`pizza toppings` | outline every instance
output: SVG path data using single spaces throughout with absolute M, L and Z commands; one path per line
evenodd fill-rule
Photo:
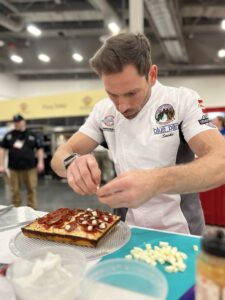
M 85 211 L 86 210 L 77 209 L 61 208 L 53 212 L 49 213 L 45 216 L 37 220 L 38 224 L 42 225 L 45 229 L 54 228 L 62 228 L 69 232 L 73 231 L 79 224 L 82 227 L 84 231 L 91 232 L 101 231 L 107 227 L 106 223 L 110 223 L 113 222 L 113 217 L 111 213 L 106 212 L 102 212 L 98 210 L 93 210 L 89 208 Z
M 101 229 L 105 229 L 106 227 L 106 225 L 103 221 L 101 224 L 100 222 L 99 228 Z
M 30 238 L 34 238 L 51 241 L 63 243 L 67 243 L 80 246 L 92 247 L 96 247 L 98 243 L 102 238 L 107 233 L 112 230 L 115 226 L 120 220 L 119 216 L 110 214 L 110 213 L 101 211 L 97 209 L 96 210 L 90 209 L 85 210 L 77 209 L 61 208 L 51 212 L 27 225 L 21 229 L 24 235 Z

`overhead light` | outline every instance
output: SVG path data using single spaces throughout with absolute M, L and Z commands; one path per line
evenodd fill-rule
M 224 31 L 225 29 L 225 19 L 223 19 L 221 23 L 221 27 Z
M 120 29 L 120 27 L 114 22 L 110 22 L 108 25 L 109 30 L 114 34 L 115 34 L 115 35 L 119 33 Z
M 10 56 L 10 59 L 14 62 L 19 64 L 23 62 L 23 58 L 21 56 L 14 54 Z
M 75 61 L 79 62 L 83 61 L 83 56 L 78 53 L 74 53 L 72 56 Z
M 44 62 L 49 62 L 50 61 L 50 57 L 47 55 L 42 53 L 38 55 L 38 59 Z
M 223 58 L 225 57 L 225 49 L 220 49 L 218 52 L 218 57 Z
M 35 36 L 39 36 L 43 33 L 42 32 L 39 28 L 34 25 L 28 25 L 27 27 L 27 31 L 33 35 Z

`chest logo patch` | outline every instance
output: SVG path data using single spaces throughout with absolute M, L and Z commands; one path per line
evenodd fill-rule
M 161 125 L 165 125 L 170 123 L 175 120 L 175 112 L 173 106 L 170 104 L 163 104 L 156 110 L 155 117 L 157 123 Z

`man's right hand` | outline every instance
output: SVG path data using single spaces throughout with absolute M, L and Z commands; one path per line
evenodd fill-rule
M 0 174 L 4 174 L 6 172 L 6 168 L 4 166 L 0 166 Z
M 98 166 L 98 164 L 94 156 L 90 154 L 86 154 L 76 158 L 69 166 L 67 170 L 67 178 L 69 186 L 76 192 L 82 195 L 89 194 L 95 194 L 100 184 L 101 178 L 101 172 Z

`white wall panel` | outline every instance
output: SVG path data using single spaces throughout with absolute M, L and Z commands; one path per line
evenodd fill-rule
M 218 106 L 218 107 L 225 106 L 225 76 L 197 76 L 191 77 L 193 76 L 187 77 L 182 76 L 180 77 L 164 77 L 160 78 L 161 83 L 172 86 L 176 86 L 177 87 L 182 86 L 190 88 L 196 91 L 204 101 L 205 106 L 211 107 Z
M 19 87 L 19 94 L 21 98 L 36 96 L 43 95 L 52 95 L 60 93 L 67 93 L 81 91 L 99 89 L 103 88 L 102 84 L 100 80 L 96 79 L 97 80 L 58 80 L 54 81 L 50 80 L 46 81 L 21 81 Z
M 7 99 L 18 97 L 18 87 L 19 83 L 17 79 L 17 78 L 12 75 L 2 74 L 0 74 L 0 101 L 3 100 L 9 100 Z
M 38 81 L 18 81 L 15 77 L 2 74 L 0 74 L 0 100 L 4 99 L 5 100 L 11 98 L 24 98 L 42 95 L 52 95 L 62 93 L 67 93 L 79 91 L 99 89 L 103 88 L 102 81 L 97 79 L 93 80 L 72 80 Z M 205 105 L 209 107 L 216 106 L 225 106 L 225 76 L 198 76 L 190 77 L 186 76 L 176 77 L 160 77 L 159 80 L 164 84 L 177 87 L 182 86 L 196 90 L 204 101 Z

